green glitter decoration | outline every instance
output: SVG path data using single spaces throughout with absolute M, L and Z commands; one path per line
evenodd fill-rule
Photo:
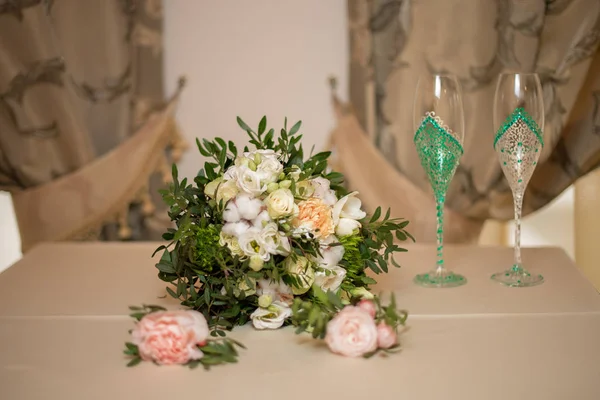
M 495 148 L 498 141 L 503 137 L 507 130 L 512 126 L 519 120 L 522 120 L 527 126 L 536 136 L 541 144 L 542 148 L 544 145 L 543 136 L 541 130 L 535 120 L 523 108 L 519 107 L 514 110 L 512 114 L 510 114 L 502 125 L 498 130 L 495 137 L 493 145 Z

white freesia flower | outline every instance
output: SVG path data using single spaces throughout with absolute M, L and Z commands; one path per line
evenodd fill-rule
M 277 254 L 286 256 L 290 254 L 291 247 L 288 239 L 283 233 L 278 230 L 278 226 L 274 223 L 268 223 L 261 231 L 259 237 L 260 246 L 265 249 L 268 253 L 273 254 Z
M 237 222 L 241 220 L 241 218 L 237 204 L 233 201 L 231 201 L 227 203 L 223 212 L 223 217 L 224 221 L 229 222 Z
M 236 205 L 238 209 L 239 215 L 241 219 L 249 220 L 253 220 L 260 214 L 263 204 L 260 199 L 255 199 L 250 196 L 245 194 L 241 194 L 234 200 Z
M 346 270 L 339 266 L 335 266 L 327 270 L 321 271 L 317 271 L 315 274 L 315 279 L 314 284 L 320 287 L 322 290 L 336 292 L 340 287 L 346 275 Z
M 243 256 L 244 254 L 239 245 L 237 238 L 231 235 L 228 235 L 222 231 L 220 233 L 219 244 L 222 246 L 226 246 L 230 251 L 234 255 L 239 256 Z
M 287 304 L 291 304 L 293 301 L 293 293 L 291 288 L 282 281 L 274 281 L 266 279 L 262 279 L 257 282 L 257 293 L 259 296 L 264 295 L 269 295 L 275 300 L 281 301 Z
M 321 199 L 328 205 L 333 206 L 337 203 L 337 198 L 335 193 L 330 187 L 330 182 L 328 179 L 321 177 L 316 177 L 318 178 L 313 178 L 310 182 L 313 189 L 313 196 Z
M 247 257 L 251 257 L 256 255 L 260 257 L 264 261 L 268 261 L 270 258 L 270 254 L 267 250 L 261 243 L 261 231 L 255 228 L 249 228 L 248 230 L 239 236 L 238 241 L 241 249 Z
M 289 189 L 278 189 L 273 192 L 266 197 L 265 202 L 270 217 L 274 219 L 292 215 L 297 213 L 298 208 L 294 201 L 294 197 L 292 193 Z
M 314 282 L 315 278 L 315 274 L 313 268 L 312 268 L 308 259 L 304 257 L 296 257 L 296 261 L 291 258 L 293 257 L 288 257 L 284 262 L 285 267 L 289 275 L 293 276 L 296 281 L 296 285 L 292 285 L 292 290 L 293 294 L 298 295 L 305 293 L 308 291 Z
M 258 196 L 267 190 L 267 185 L 261 182 L 260 175 L 256 172 L 247 167 L 237 167 L 237 185 L 241 191 L 246 193 L 255 197 Z
M 222 231 L 224 233 L 231 236 L 238 238 L 246 232 L 250 227 L 250 226 L 247 222 L 243 221 L 238 221 L 240 222 L 233 222 L 227 223 L 223 226 Z
M 255 328 L 260 330 L 267 329 L 277 329 L 282 326 L 286 318 L 291 316 L 292 312 L 288 305 L 279 301 L 275 301 L 266 308 L 257 308 L 250 316 L 252 323 Z
M 265 227 L 267 223 L 271 223 L 271 219 L 269 215 L 267 210 L 263 210 L 253 221 L 252 219 L 252 225 L 256 228 L 261 229 Z
M 352 192 L 339 200 L 333 207 L 333 220 L 335 227 L 337 236 L 346 236 L 352 234 L 354 230 L 360 227 L 361 225 L 357 220 L 364 218 L 367 214 L 361 210 L 361 201 L 356 196 L 359 192 Z
M 216 192 L 216 200 L 219 204 L 221 202 L 226 203 L 233 198 L 240 192 L 235 181 L 222 181 L 219 185 Z
M 257 168 L 257 172 L 260 177 L 262 184 L 266 183 L 267 184 L 276 182 L 281 172 L 283 172 L 283 165 L 275 158 L 264 158 Z

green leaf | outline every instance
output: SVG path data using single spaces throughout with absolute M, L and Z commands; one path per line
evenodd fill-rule
M 172 296 L 173 298 L 178 299 L 179 297 L 170 287 L 166 287 L 166 292 L 167 290 L 168 294 Z
M 299 121 L 290 129 L 289 134 L 290 136 L 294 135 L 300 128 L 302 123 L 303 122 Z
M 156 264 L 156 268 L 160 271 L 169 274 L 174 274 L 176 271 L 172 264 L 166 264 L 161 262 Z
M 265 132 L 267 123 L 267 119 L 266 116 L 263 116 L 259 123 L 258 132 L 259 135 L 261 135 Z
M 398 225 L 399 229 L 404 229 L 409 223 L 409 221 L 404 221 L 402 222 Z
M 251 128 L 238 116 L 237 118 L 237 122 L 238 124 L 244 131 L 249 132 L 253 132 Z
M 381 215 L 381 207 L 377 207 L 377 208 L 374 213 L 370 220 L 371 223 L 377 221 Z
M 134 351 L 138 351 L 138 346 L 130 342 L 126 342 L 125 344 L 127 349 L 130 350 Z
M 142 360 L 141 358 L 137 357 L 135 358 L 134 358 L 125 366 L 129 367 L 133 367 L 139 364 Z
M 196 139 L 196 143 L 200 153 L 204 156 L 207 157 L 211 157 L 211 153 L 204 149 L 199 139 L 197 137 Z

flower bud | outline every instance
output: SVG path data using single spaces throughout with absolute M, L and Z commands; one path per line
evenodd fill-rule
M 271 304 L 273 300 L 272 296 L 268 294 L 262 294 L 258 299 L 258 303 L 259 307 L 264 308 L 268 308 Z
M 276 183 L 269 183 L 267 186 L 267 192 L 270 193 L 274 192 L 275 190 L 279 189 L 279 185 Z
M 289 180 L 284 180 L 280 182 L 279 185 L 282 188 L 289 189 L 291 185 L 291 181 Z
M 284 180 L 285 176 L 286 176 L 285 173 L 281 172 L 278 177 L 278 180 Z
M 264 262 L 261 257 L 257 255 L 254 255 L 250 257 L 249 267 L 254 271 L 259 271 L 263 268 Z
M 357 287 L 359 288 L 354 288 L 350 290 L 350 294 L 354 297 L 358 297 L 364 299 L 373 299 L 374 295 L 365 288 L 363 287 Z
M 254 163 L 257 165 L 261 164 L 262 160 L 261 154 L 259 153 L 255 153 L 254 156 Z
M 255 162 L 251 160 L 248 163 L 248 168 L 253 171 L 256 171 L 257 170 L 257 166 Z

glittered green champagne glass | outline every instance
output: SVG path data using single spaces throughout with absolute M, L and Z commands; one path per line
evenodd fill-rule
M 426 287 L 441 288 L 462 286 L 467 282 L 466 278 L 445 268 L 443 254 L 443 236 L 444 208 L 447 190 L 454 175 L 463 151 L 464 118 L 461 87 L 457 78 L 449 75 L 427 75 L 419 79 L 415 96 L 413 118 L 415 132 L 414 141 L 418 155 L 432 187 L 435 199 L 437 212 L 437 229 L 436 233 L 437 245 L 437 260 L 435 268 L 429 272 L 417 275 L 413 280 L 417 284 Z
M 535 169 L 544 144 L 543 139 L 544 113 L 543 94 L 538 74 L 528 73 L 506 73 L 500 75 L 496 88 L 494 106 L 494 124 L 496 128 L 494 140 L 494 148 L 499 158 L 502 170 L 512 191 L 514 206 L 515 229 L 514 260 L 513 266 L 505 271 L 493 274 L 491 279 L 507 286 L 514 287 L 526 287 L 541 284 L 544 279 L 542 275 L 529 272 L 522 267 L 520 239 L 521 235 L 521 219 L 523 199 L 527 185 Z

